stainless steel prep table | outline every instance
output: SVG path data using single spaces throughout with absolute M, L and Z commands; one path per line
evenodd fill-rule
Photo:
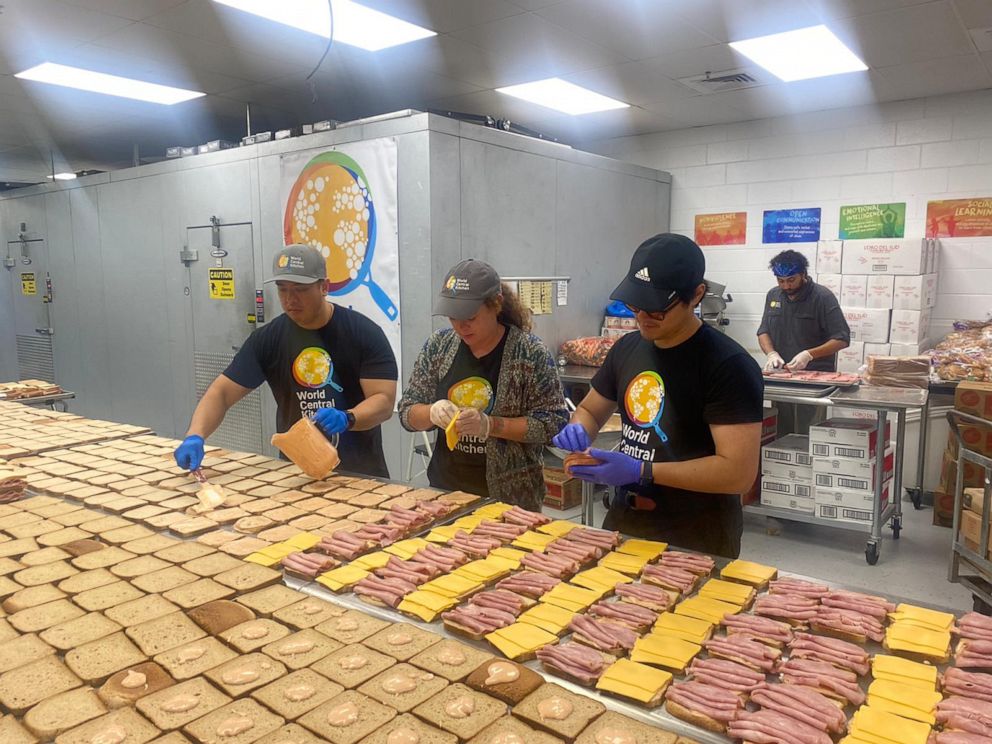
M 64 391 L 60 393 L 49 395 L 19 398 L 10 399 L 10 402 L 18 403 L 29 406 L 36 407 L 46 406 L 54 411 L 59 409 L 56 404 L 61 403 L 61 408 L 62 412 L 68 411 L 68 405 L 64 402 L 76 398 L 76 393 L 68 391 Z M 0 400 L 8 400 L 2 395 L 0 395 Z

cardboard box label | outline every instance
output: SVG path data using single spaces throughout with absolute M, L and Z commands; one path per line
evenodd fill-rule
M 866 304 L 868 285 L 868 276 L 864 275 L 850 275 L 846 274 L 842 276 L 840 302 L 841 306 L 850 307 L 863 308 L 867 306 Z
M 910 275 L 924 274 L 928 268 L 927 263 L 928 255 L 925 241 L 920 239 L 908 240 L 869 240 L 845 241 L 842 264 L 843 274 L 877 274 Z
M 956 410 L 978 416 L 987 420 L 992 420 L 992 383 L 974 382 L 959 382 L 955 392 L 955 399 L 954 406 Z
M 809 514 L 813 514 L 815 509 L 815 501 L 811 498 L 798 498 L 794 496 L 772 492 L 761 492 L 760 501 L 762 505 L 801 512 Z
M 842 241 L 836 240 L 822 240 L 817 243 L 816 264 L 816 270 L 817 274 L 833 274 L 840 275 L 842 268 L 842 257 L 843 245 Z

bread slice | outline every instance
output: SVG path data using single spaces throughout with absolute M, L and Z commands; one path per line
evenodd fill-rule
M 24 715 L 24 725 L 35 734 L 46 741 L 58 736 L 62 732 L 80 725 L 107 712 L 106 708 L 92 689 L 86 687 L 60 693 L 42 701 Z
M 544 678 L 536 672 L 519 664 L 503 659 L 492 658 L 477 667 L 465 680 L 465 684 L 473 689 L 496 698 L 512 706 L 517 704 L 544 684 Z M 514 681 L 490 684 L 486 684 L 491 674 L 489 668 L 495 664 L 503 666 L 508 665 L 518 673 L 518 677 Z
M 470 740 L 467 744 L 489 744 L 494 741 L 502 741 L 506 740 L 527 742 L 527 744 L 562 744 L 562 740 L 540 731 L 536 731 L 518 719 L 508 715 L 500 718 Z M 639 739 L 636 744 L 641 744 Z
M 587 727 L 576 740 L 575 744 L 598 744 L 601 739 L 601 734 L 608 735 L 613 732 L 618 732 L 629 735 L 631 739 L 640 744 L 676 744 L 679 739 L 678 735 L 654 725 L 650 725 L 613 711 L 607 711 Z
M 294 670 L 307 667 L 342 647 L 342 644 L 313 629 L 304 629 L 263 646 L 261 650 L 268 656 Z
M 79 647 L 86 643 L 105 637 L 121 630 L 122 626 L 99 613 L 93 612 L 46 629 L 40 633 L 40 638 L 48 644 L 63 652 Z
M 297 602 L 273 613 L 273 619 L 277 620 L 298 629 L 312 628 L 327 620 L 343 616 L 347 610 L 337 605 L 315 597 L 306 597 Z
M 58 744 L 91 744 L 96 741 L 112 741 L 108 734 L 125 732 L 127 737 L 123 741 L 129 744 L 146 744 L 162 733 L 132 708 L 122 708 L 91 720 L 64 733 L 56 740 Z
M 310 669 L 300 669 L 251 692 L 251 697 L 285 719 L 294 720 L 344 691 L 342 686 L 331 681 Z
M 117 545 L 121 545 L 128 542 L 146 537 L 154 536 L 154 533 L 143 525 L 130 524 L 113 530 L 100 531 L 100 536 L 103 541 Z
M 314 627 L 318 631 L 345 644 L 358 643 L 393 624 L 358 610 L 348 610 L 344 615 L 330 619 Z
M 122 544 L 123 548 L 139 555 L 153 554 L 158 552 L 180 544 L 180 541 L 164 535 L 155 534 L 148 536 L 139 538 Z
M 64 528 L 39 536 L 37 539 L 39 545 L 48 547 L 53 546 L 59 546 L 66 543 L 89 537 L 89 534 L 78 527 L 64 527 Z
M 407 661 L 415 655 L 439 642 L 442 638 L 436 633 L 426 631 L 410 624 L 398 624 L 383 629 L 361 641 L 364 645 L 393 657 L 400 661 Z
M 74 595 L 112 583 L 119 579 L 104 568 L 95 569 L 83 571 L 59 582 L 58 587 L 61 591 Z
M 400 663 L 386 670 L 361 685 L 358 691 L 402 713 L 411 711 L 415 707 L 442 690 L 449 684 L 446 679 L 404 663 Z
M 12 614 L 28 608 L 65 598 L 67 594 L 52 584 L 44 584 L 26 588 L 12 594 L 3 601 L 1 606 L 4 612 Z
M 122 631 L 82 645 L 68 652 L 65 657 L 66 665 L 83 680 L 95 684 L 99 684 L 113 673 L 146 660 L 146 655 L 133 644 Z
M 62 560 L 23 569 L 13 574 L 12 578 L 18 583 L 26 587 L 57 582 L 76 574 L 80 571 L 68 562 Z
M 809 622 L 809 626 L 811 630 L 817 633 L 862 645 L 866 644 L 868 640 L 866 635 L 849 631 L 838 629 L 820 624 L 814 620 Z
M 182 612 L 174 612 L 128 628 L 125 632 L 138 646 L 149 657 L 186 644 L 204 637 L 206 633 Z
M 213 548 L 193 542 L 181 542 L 171 541 L 174 543 L 169 547 L 161 549 L 152 554 L 157 557 L 175 564 L 181 564 L 199 558 L 213 554 L 216 552 Z
M 607 710 L 601 702 L 582 695 L 577 695 L 556 684 L 547 683 L 537 689 L 512 709 L 513 714 L 535 728 L 545 731 L 553 735 L 571 742 L 588 724 Z M 571 713 L 560 720 L 544 718 L 540 712 L 540 707 L 543 702 L 553 698 L 561 699 L 572 705 Z
M 61 549 L 74 557 L 78 557 L 93 552 L 101 550 L 107 546 L 97 540 L 88 537 L 82 539 L 71 541 L 60 546 Z
M 250 609 L 230 600 L 222 599 L 203 604 L 188 611 L 186 615 L 210 635 L 219 636 L 226 631 L 235 626 L 253 620 L 256 616 Z
M 133 705 L 138 699 L 175 684 L 175 680 L 156 662 L 146 661 L 124 669 L 110 676 L 97 691 L 99 696 L 109 708 L 115 709 Z
M 150 594 L 135 600 L 111 607 L 103 612 L 106 617 L 126 627 L 131 627 L 174 612 L 180 608 L 159 595 Z
M 79 593 L 73 598 L 73 602 L 83 609 L 89 611 L 101 611 L 105 609 L 141 598 L 144 593 L 126 581 L 118 580 L 113 583 Z
M 19 562 L 25 567 L 38 566 L 57 561 L 66 561 L 71 559 L 72 555 L 58 547 L 47 547 L 26 554 L 20 557 Z
M 287 670 L 284 665 L 261 653 L 254 653 L 233 658 L 206 671 L 204 675 L 217 687 L 233 698 L 243 697 L 255 690 L 285 675 Z
M 0 675 L 0 705 L 17 715 L 45 699 L 66 691 L 80 687 L 82 683 L 77 676 L 54 655 L 50 655 L 31 663 L 17 668 Z
M 183 730 L 195 740 L 204 744 L 212 744 L 219 741 L 229 744 L 250 744 L 262 736 L 277 730 L 285 723 L 283 718 L 265 709 L 255 701 L 250 699 L 241 699 L 228 704 L 185 726 Z
M 277 584 L 238 597 L 237 601 L 255 611 L 258 615 L 266 617 L 281 609 L 297 602 L 304 596 L 299 592 L 283 585 Z
M 116 546 L 107 546 L 99 550 L 86 553 L 72 560 L 72 564 L 77 568 L 81 570 L 88 570 L 98 568 L 107 568 L 116 564 L 135 557 L 133 553 Z
M 238 592 L 248 592 L 263 588 L 282 581 L 282 572 L 253 563 L 242 563 L 239 567 L 216 574 L 213 580 Z
M 307 730 L 295 723 L 289 723 L 256 741 L 255 744 L 326 744 L 324 740 L 319 738 L 311 732 Z M 162 742 L 154 744 L 175 744 L 170 742 Z
M 336 651 L 313 664 L 311 668 L 316 672 L 347 689 L 357 687 L 381 672 L 395 665 L 397 661 L 389 656 L 382 654 L 360 644 L 352 644 Z
M 212 552 L 212 553 L 192 559 L 181 564 L 182 568 L 201 577 L 211 577 L 224 571 L 234 569 L 242 565 L 242 562 L 236 558 L 219 552 Z
M 409 713 L 405 713 L 395 718 L 363 740 L 362 744 L 389 744 L 398 738 L 402 741 L 414 740 L 421 744 L 457 744 L 458 739 L 454 735 L 427 724 Z M 540 742 L 540 744 L 554 744 L 554 742 Z M 486 742 L 492 740 L 487 738 Z
M 352 690 L 346 690 L 303 716 L 297 722 L 332 744 L 355 744 L 391 720 L 396 716 L 396 711 Z M 350 710 L 356 717 L 354 722 L 346 726 L 336 726 L 329 723 L 328 716 L 337 711 L 346 711 Z
M 69 620 L 82 616 L 85 612 L 67 599 L 58 600 L 26 609 L 9 616 L 8 621 L 14 628 L 23 633 L 37 632 Z
M 117 564 L 110 568 L 111 573 L 123 579 L 131 579 L 166 568 L 173 564 L 150 555 L 139 555 L 139 556 Z
M 200 676 L 140 698 L 135 704 L 138 711 L 162 732 L 181 728 L 187 724 L 231 702 L 230 698 L 215 688 Z
M 214 638 L 207 637 L 169 650 L 155 656 L 154 660 L 166 669 L 171 676 L 178 680 L 185 680 L 203 673 L 236 657 L 238 655 Z
M 495 660 L 494 656 L 490 653 L 453 639 L 444 639 L 412 657 L 409 661 L 410 664 L 443 677 L 450 682 L 463 681 L 483 663 Z
M 725 734 L 727 729 L 726 725 L 719 721 L 703 714 L 689 709 L 681 705 L 670 700 L 666 700 L 665 707 L 668 713 L 682 720 L 708 731 L 716 733 Z
M 144 592 L 151 593 L 163 593 L 195 581 L 200 578 L 176 565 L 168 564 L 165 568 L 131 579 L 131 583 L 137 588 Z
M 22 726 L 20 722 L 11 715 L 0 718 L 0 740 L 6 744 L 37 744 L 38 738 Z
M 453 683 L 414 709 L 414 714 L 433 725 L 455 735 L 461 740 L 465 741 L 477 735 L 484 729 L 506 714 L 506 704 L 491 697 L 477 692 L 460 683 Z M 452 717 L 447 711 L 449 704 L 456 704 L 465 699 L 470 699 L 474 706 L 470 714 L 461 717 Z
M 185 609 L 190 609 L 215 600 L 229 598 L 235 594 L 235 590 L 224 586 L 209 578 L 203 578 L 194 582 L 180 586 L 166 592 L 161 596 Z

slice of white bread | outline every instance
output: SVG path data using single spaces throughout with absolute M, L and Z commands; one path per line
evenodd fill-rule
M 65 657 L 66 665 L 81 679 L 94 684 L 99 684 L 112 674 L 146 660 L 146 654 L 139 650 L 121 631 L 105 637 L 82 645 L 68 652 Z
M 96 718 L 65 732 L 56 738 L 56 744 L 91 744 L 95 741 L 108 741 L 113 739 L 107 738 L 98 738 L 112 731 L 122 731 L 126 733 L 125 744 L 146 744 L 157 737 L 161 732 L 132 708 L 125 707 Z
M 121 625 L 107 618 L 100 613 L 93 612 L 46 629 L 39 634 L 41 639 L 63 652 L 76 648 L 84 644 L 117 632 L 122 629 Z
M 55 653 L 55 649 L 34 634 L 28 634 L 0 643 L 0 673 L 6 672 Z
M 106 713 L 106 708 L 93 690 L 87 686 L 55 695 L 40 702 L 25 714 L 23 721 L 25 726 L 42 739 L 47 741 L 68 730 Z

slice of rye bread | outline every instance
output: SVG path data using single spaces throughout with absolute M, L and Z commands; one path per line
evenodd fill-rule
M 420 668 L 446 678 L 449 682 L 462 681 L 478 667 L 485 662 L 494 661 L 495 657 L 490 653 L 473 647 L 453 639 L 444 639 L 412 657 L 409 663 Z
M 248 594 L 238 597 L 237 601 L 255 611 L 259 616 L 268 617 L 278 610 L 295 603 L 305 596 L 299 592 L 283 585 L 279 584 L 254 591 Z
M 277 730 L 285 723 L 283 718 L 271 712 L 252 699 L 248 698 L 234 701 L 185 726 L 182 731 L 201 744 L 213 744 L 221 740 L 225 744 L 251 744 L 261 736 Z
M 307 667 L 342 647 L 342 644 L 313 629 L 305 629 L 263 646 L 261 650 L 264 654 L 294 670 Z
M 311 669 L 302 669 L 293 672 L 251 692 L 251 697 L 264 705 L 275 713 L 289 720 L 294 720 L 344 691 L 344 687 L 327 679 Z
M 227 630 L 237 625 L 255 619 L 255 614 L 250 609 L 233 601 L 224 599 L 206 603 L 188 611 L 186 615 L 209 634 L 215 636 L 219 636 Z
M 194 582 L 177 587 L 162 594 L 164 598 L 176 604 L 183 609 L 189 609 L 220 599 L 225 599 L 231 597 L 236 593 L 233 589 L 224 586 L 208 578 L 202 578 Z
M 107 709 L 93 690 L 87 686 L 57 694 L 40 702 L 24 715 L 23 724 L 31 731 L 46 741 L 54 738 L 64 731 L 71 729 L 106 713 Z
M 131 627 L 180 610 L 177 606 L 165 599 L 160 595 L 150 594 L 135 600 L 108 608 L 104 613 L 106 617 L 126 627 Z
M 577 738 L 575 744 L 599 744 L 602 738 L 618 732 L 627 735 L 637 744 L 675 744 L 679 739 L 678 735 L 660 728 L 654 725 L 649 725 L 613 711 L 607 711 L 588 726 Z
M 266 587 L 281 581 L 283 572 L 252 563 L 243 563 L 241 566 L 215 575 L 213 580 L 238 592 L 248 592 Z
M 326 741 L 318 737 L 311 732 L 295 723 L 288 723 L 277 730 L 257 740 L 254 744 L 326 744 Z M 161 744 L 171 744 L 166 741 Z
M 187 571 L 176 565 L 169 564 L 165 568 L 130 579 L 133 585 L 144 592 L 153 593 L 162 593 L 196 581 L 199 577 Z
M 167 731 L 178 729 L 231 702 L 230 698 L 218 690 L 202 677 L 197 677 L 145 696 L 136 701 L 135 706 L 141 714 L 160 730 Z
M 6 672 L 55 653 L 55 649 L 34 634 L 28 634 L 0 643 L 0 673 Z
M 126 633 L 147 656 L 152 656 L 200 639 L 206 636 L 206 632 L 182 612 L 174 612 L 127 628 Z
M 122 626 L 98 612 L 92 612 L 85 615 L 51 627 L 40 632 L 40 638 L 52 646 L 63 652 L 76 648 L 84 644 L 104 637 L 122 630 Z
M 489 744 L 494 741 L 521 741 L 530 744 L 562 744 L 563 740 L 532 728 L 513 716 L 508 715 L 500 718 L 477 735 L 469 740 L 468 744 Z M 632 744 L 640 744 L 639 740 Z
M 355 688 L 381 672 L 395 665 L 396 659 L 359 644 L 352 644 L 336 651 L 313 664 L 311 668 L 323 676 L 347 689 Z
M 46 564 L 38 565 L 23 569 L 13 574 L 11 578 L 18 583 L 26 587 L 57 582 L 79 573 L 79 570 L 66 561 L 56 561 Z
M 455 735 L 464 741 L 472 738 L 505 714 L 507 709 L 505 703 L 489 696 L 477 692 L 460 683 L 453 683 L 414 709 L 414 714 L 431 724 Z M 448 711 L 449 705 L 457 706 L 463 701 L 471 701 L 471 711 L 464 715 L 469 709 L 461 708 L 463 715 L 453 716 Z
M 238 624 L 216 635 L 227 644 L 242 653 L 250 653 L 291 634 L 291 629 L 273 620 L 265 618 L 256 618 Z M 248 608 L 238 605 L 244 612 L 252 613 Z
M 157 557 L 175 564 L 181 564 L 192 560 L 210 555 L 216 552 L 213 548 L 193 542 L 181 542 L 171 541 L 174 543 L 169 547 L 161 549 L 152 554 Z
M 121 670 L 110 676 L 97 690 L 99 696 L 109 708 L 114 709 L 133 705 L 138 699 L 175 684 L 175 680 L 156 662 L 146 661 Z
M 272 614 L 273 619 L 298 629 L 312 628 L 327 620 L 343 616 L 348 611 L 344 608 L 324 600 L 313 597 L 306 597 L 298 602 L 278 610 Z
M 92 684 L 99 684 L 112 674 L 146 660 L 146 655 L 135 646 L 121 631 L 84 644 L 66 653 L 65 664 L 81 679 Z
M 153 535 L 136 539 L 123 544 L 122 547 L 138 555 L 142 555 L 153 554 L 166 549 L 180 544 L 180 541 L 164 535 L 154 534 Z
M 457 744 L 458 738 L 452 734 L 437 728 L 426 723 L 409 713 L 404 713 L 389 722 L 364 739 L 361 744 L 389 744 L 398 739 L 402 741 L 416 741 L 420 744 Z
M 124 603 L 133 601 L 144 596 L 144 593 L 126 581 L 119 580 L 113 583 L 79 593 L 73 597 L 73 602 L 86 611 L 101 611 Z
M 207 637 L 169 650 L 154 657 L 154 661 L 160 664 L 175 680 L 185 680 L 201 674 L 212 668 L 235 658 L 237 654 L 213 637 Z
M 204 675 L 213 684 L 232 698 L 239 698 L 248 695 L 253 691 L 285 675 L 288 671 L 284 665 L 259 652 L 233 658 L 206 671 Z
M 0 605 L 5 613 L 12 614 L 28 608 L 65 598 L 67 594 L 52 584 L 44 584 L 26 588 L 14 593 L 5 599 Z
M 402 663 L 387 669 L 358 687 L 358 691 L 402 713 L 411 711 L 415 707 L 442 690 L 448 685 L 447 680 L 408 664 Z
M 47 547 L 26 554 L 20 557 L 19 562 L 25 567 L 38 566 L 57 561 L 66 561 L 72 558 L 72 555 L 58 547 Z
M 393 624 L 388 621 L 383 620 L 357 610 L 350 610 L 342 616 L 328 620 L 314 627 L 318 631 L 345 644 L 358 643 Z
M 243 563 L 236 558 L 219 552 L 212 552 L 212 553 L 194 558 L 182 563 L 181 567 L 188 571 L 202 577 L 211 577 L 222 572 L 236 568 Z
M 44 699 L 81 686 L 82 682 L 74 673 L 55 656 L 47 656 L 34 662 L 17 668 L 0 675 L 0 704 L 6 709 L 16 714 L 20 714 Z
M 74 557 L 78 557 L 83 555 L 103 549 L 105 545 L 97 540 L 90 538 L 85 538 L 63 544 L 60 548 Z
M 396 711 L 353 690 L 346 690 L 301 717 L 298 723 L 333 744 L 355 744 L 391 720 L 396 716 Z M 330 723 L 328 714 L 349 709 L 356 717 L 355 722 L 345 726 L 336 726 Z
M 38 632 L 63 622 L 82 616 L 85 612 L 67 599 L 62 599 L 26 609 L 9 616 L 8 621 L 13 627 L 22 633 Z
M 38 744 L 38 738 L 30 732 L 12 715 L 0 717 L 0 740 L 6 744 Z
M 150 555 L 139 555 L 139 556 L 117 564 L 110 568 L 111 573 L 123 579 L 132 579 L 173 565 L 168 562 Z
M 120 528 L 130 526 L 131 523 L 122 518 L 114 516 L 104 516 L 84 523 L 83 529 L 90 534 L 95 534 Z
M 56 739 L 56 744 L 92 744 L 96 742 L 117 740 L 116 735 L 124 731 L 126 738 L 121 741 L 131 744 L 146 744 L 159 735 L 160 731 L 132 708 L 122 708 L 93 719 L 62 734 Z
M 438 634 L 423 630 L 410 624 L 398 624 L 391 627 L 385 628 L 361 641 L 364 645 L 391 656 L 400 661 L 407 661 L 415 655 L 438 643 L 442 639 Z
M 583 695 L 575 694 L 556 684 L 546 683 L 511 709 L 513 714 L 532 727 L 542 730 L 567 741 L 572 741 L 592 721 L 606 711 L 606 707 L 600 702 Z M 539 707 L 542 702 L 554 698 L 563 700 L 572 705 L 571 712 L 561 720 L 545 719 L 540 714 Z
M 695 725 L 705 730 L 716 733 L 725 734 L 727 729 L 726 725 L 710 717 L 687 708 L 670 700 L 666 700 L 665 705 L 666 711 L 673 716 L 688 723 Z
M 58 585 L 59 589 L 71 595 L 77 594 L 112 583 L 118 580 L 117 577 L 112 574 L 105 568 L 99 568 L 80 572 L 75 575 L 61 581 Z
M 481 664 L 466 677 L 465 684 L 473 689 L 496 698 L 512 706 L 517 704 L 544 684 L 544 678 L 536 672 L 522 665 L 503 659 L 494 658 Z M 490 676 L 489 668 L 495 664 L 504 665 L 510 665 L 519 675 L 515 680 L 498 684 L 487 684 L 486 681 Z
M 81 570 L 88 570 L 98 568 L 108 568 L 116 564 L 135 557 L 135 555 L 117 546 L 107 546 L 100 550 L 87 553 L 77 557 L 72 560 L 72 564 L 77 568 Z

